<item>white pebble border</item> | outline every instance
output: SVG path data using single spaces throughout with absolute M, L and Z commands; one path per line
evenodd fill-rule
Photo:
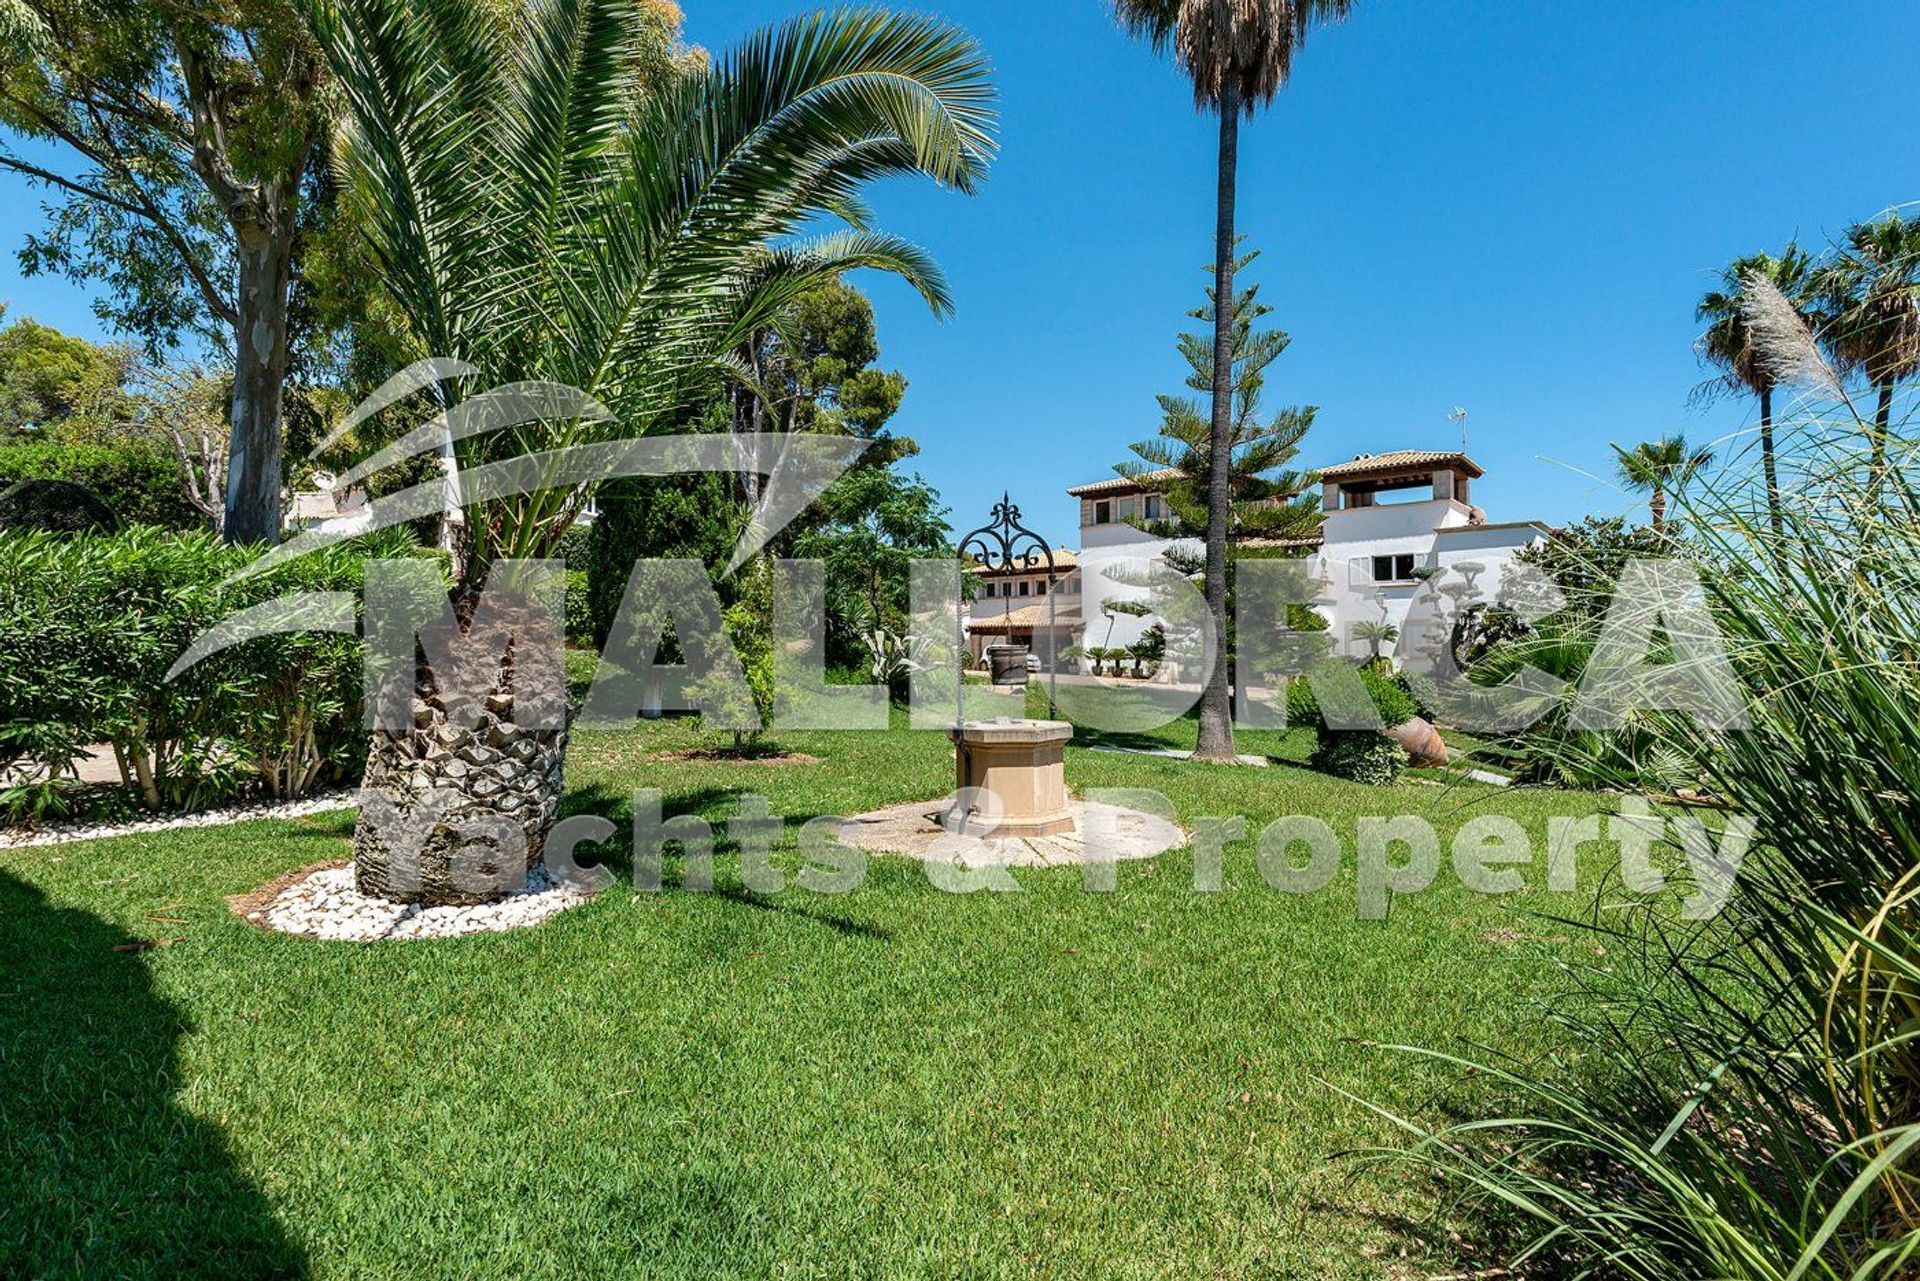
M 265 929 L 323 940 L 367 943 L 387 940 L 441 938 L 506 931 L 536 925 L 563 911 L 591 900 L 592 892 L 556 883 L 544 868 L 534 868 L 526 888 L 496 902 L 473 906 L 445 906 L 424 908 L 365 895 L 356 890 L 352 866 L 320 868 L 281 890 L 270 900 L 248 912 L 245 919 Z
M 92 824 L 54 823 L 35 828 L 17 828 L 0 831 L 0 849 L 33 847 L 186 828 L 201 828 L 259 819 L 284 819 L 357 807 L 359 790 L 355 787 L 295 802 L 259 803 L 172 817 L 139 820 L 121 824 Z

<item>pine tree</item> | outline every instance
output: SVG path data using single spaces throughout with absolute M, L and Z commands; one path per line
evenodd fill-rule
M 1266 417 L 1262 401 L 1268 370 L 1292 344 L 1284 330 L 1255 328 L 1273 309 L 1259 301 L 1257 283 L 1239 293 L 1229 328 L 1233 386 L 1229 468 L 1231 499 L 1228 521 L 1229 556 L 1270 550 L 1314 537 L 1324 517 L 1310 491 L 1318 477 L 1288 468 L 1317 413 L 1317 406 L 1288 406 Z M 1130 446 L 1136 458 L 1117 465 L 1116 472 L 1140 483 L 1163 500 L 1168 515 L 1158 520 L 1135 520 L 1136 526 L 1165 539 L 1203 538 L 1210 512 L 1209 487 L 1212 452 L 1209 417 L 1194 396 L 1159 396 L 1163 422 L 1156 437 Z M 1211 343 L 1205 335 L 1181 334 L 1177 347 L 1192 369 L 1185 385 L 1199 393 L 1211 388 Z M 1188 314 L 1212 327 L 1216 295 L 1209 287 L 1206 304 Z M 1237 259 L 1236 275 L 1259 258 L 1258 250 Z

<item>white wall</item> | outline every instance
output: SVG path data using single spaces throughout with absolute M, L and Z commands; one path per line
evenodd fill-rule
M 1439 569 L 1438 584 L 1468 581 L 1458 566 L 1477 565 L 1482 568 L 1470 578 L 1485 599 L 1491 600 L 1501 581 L 1501 570 L 1525 547 L 1541 539 L 1545 533 L 1537 526 L 1467 526 L 1464 520 L 1414 533 L 1410 522 L 1336 523 L 1332 516 L 1327 522 L 1328 540 L 1312 573 L 1323 573 L 1328 585 L 1319 610 L 1329 620 L 1338 653 L 1362 658 L 1371 652 L 1371 643 L 1353 637 L 1353 624 L 1386 621 L 1402 631 L 1399 652 L 1417 652 L 1423 638 L 1408 632 L 1408 618 L 1416 598 L 1426 589 L 1420 582 L 1379 584 L 1373 581 L 1373 557 L 1413 555 L 1416 568 Z M 1364 533 L 1372 536 L 1347 539 L 1335 538 L 1340 533 Z M 1408 504 L 1431 510 L 1439 504 Z M 1366 508 L 1351 515 L 1372 514 Z
M 1111 600 L 1147 601 L 1151 590 L 1123 580 L 1148 574 L 1154 563 L 1161 558 L 1174 541 L 1157 538 L 1129 525 L 1118 523 L 1121 508 L 1115 503 L 1116 522 L 1105 525 L 1083 525 L 1081 532 L 1082 545 L 1078 559 L 1082 585 L 1083 631 L 1077 642 L 1083 646 L 1122 647 L 1135 643 L 1157 620 L 1153 616 L 1139 617 L 1118 614 L 1110 620 L 1101 607 Z
M 1439 568 L 1443 583 L 1462 581 L 1455 567 L 1465 562 L 1485 567 L 1474 581 L 1489 600 L 1500 584 L 1501 571 L 1520 549 L 1544 537 L 1544 529 L 1533 525 L 1474 526 L 1475 510 L 1460 500 L 1427 498 L 1339 510 L 1325 514 L 1322 550 L 1306 560 L 1308 577 L 1321 582 L 1315 605 L 1330 624 L 1336 652 L 1358 658 L 1370 653 L 1371 644 L 1352 638 L 1353 624 L 1385 620 L 1405 632 L 1414 601 L 1426 589 L 1420 581 L 1379 585 L 1373 580 L 1373 557 L 1413 555 L 1415 568 Z M 1091 500 L 1083 501 L 1080 560 L 1084 629 L 1077 642 L 1089 646 L 1126 646 L 1138 639 L 1157 620 L 1117 615 L 1110 625 L 1101 605 L 1115 599 L 1146 600 L 1149 590 L 1120 581 L 1122 577 L 1142 574 L 1174 544 L 1120 522 L 1131 499 L 1114 500 L 1112 524 L 1093 525 Z M 1406 651 L 1422 638 L 1408 635 L 1396 648 Z M 1185 545 L 1197 554 L 1201 544 L 1188 540 Z

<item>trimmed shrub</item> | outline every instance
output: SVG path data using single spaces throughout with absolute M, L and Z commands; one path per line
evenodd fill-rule
M 573 644 L 590 646 L 593 641 L 593 623 L 589 590 L 589 575 L 585 569 L 568 569 L 565 573 L 565 598 L 564 611 L 566 639 Z
M 1392 785 L 1408 759 L 1405 752 L 1387 735 L 1377 730 L 1345 730 L 1329 728 L 1308 679 L 1290 680 L 1287 693 L 1288 724 L 1317 723 L 1317 741 L 1311 766 L 1337 777 L 1372 785 Z M 1335 658 L 1323 661 L 1349 668 L 1357 677 L 1383 726 L 1396 727 L 1417 715 L 1416 703 L 1397 677 L 1370 663 L 1354 668 Z M 1351 723 L 1362 709 L 1356 708 L 1334 719 Z
M 36 443 L 0 448 L 0 489 L 23 480 L 54 479 L 78 484 L 97 496 L 123 525 L 146 524 L 174 530 L 204 529 L 209 522 L 187 501 L 185 477 L 177 459 L 157 449 L 126 445 L 103 446 Z
M 83 486 L 63 480 L 37 479 L 18 482 L 0 491 L 0 530 L 23 532 L 40 531 L 54 533 L 113 533 L 120 527 L 116 515 L 101 499 Z
M 333 547 L 251 580 L 224 582 L 260 550 L 225 546 L 209 533 L 172 534 L 145 527 L 113 535 L 64 538 L 41 534 L 0 534 L 0 765 L 20 766 L 39 789 L 7 798 L 16 819 L 45 806 L 80 746 L 107 742 L 148 809 L 201 809 L 255 790 L 277 798 L 301 797 L 324 783 L 356 778 L 366 744 L 361 722 L 362 659 L 357 636 L 299 631 L 262 637 L 217 653 L 168 683 L 165 674 L 197 635 L 237 611 L 288 594 L 325 591 L 359 594 L 366 557 L 406 555 L 410 544 L 393 534 Z
M 1395 783 L 1407 760 L 1405 752 L 1385 734 L 1369 731 L 1323 731 L 1310 762 L 1314 768 L 1336 777 L 1372 786 L 1389 786 Z
M 552 554 L 554 558 L 565 561 L 569 571 L 585 572 L 590 568 L 592 559 L 592 525 L 575 523 L 562 534 L 557 548 Z

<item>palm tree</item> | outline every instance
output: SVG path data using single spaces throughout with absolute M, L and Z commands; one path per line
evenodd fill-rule
M 1748 318 L 1753 280 L 1762 280 L 1774 286 L 1805 318 L 1811 314 L 1816 276 L 1811 257 L 1791 242 L 1780 256 L 1760 253 L 1738 259 L 1723 271 L 1721 287 L 1706 294 L 1697 307 L 1696 320 L 1709 323 L 1696 347 L 1702 360 L 1722 370 L 1722 374 L 1702 390 L 1749 393 L 1759 398 L 1762 463 L 1769 517 L 1776 539 L 1785 533 L 1780 503 L 1773 421 L 1773 395 L 1779 383 L 1760 349 Z
M 1678 492 L 1700 471 L 1711 464 L 1713 456 L 1710 450 L 1692 448 L 1682 435 L 1675 434 L 1654 442 L 1644 442 L 1629 449 L 1616 445 L 1618 476 L 1622 484 L 1633 491 L 1649 493 L 1652 527 L 1656 534 L 1665 534 L 1667 525 L 1666 518 L 1669 495 Z
M 1238 141 L 1241 119 L 1272 103 L 1289 78 L 1295 54 L 1313 27 L 1345 18 L 1353 0 L 1114 0 L 1115 11 L 1128 32 L 1147 39 L 1156 51 L 1169 51 L 1193 84 L 1196 106 L 1219 117 L 1214 299 L 1237 299 L 1234 278 Z M 1233 314 L 1228 307 L 1215 307 L 1213 342 L 1211 431 L 1212 439 L 1204 589 L 1215 634 L 1225 640 L 1227 632 L 1227 543 L 1231 485 L 1229 473 L 1233 383 L 1231 353 Z M 1219 761 L 1234 760 L 1228 665 L 1224 659 L 1213 666 L 1200 704 L 1196 759 Z
M 647 0 L 530 0 L 504 25 L 489 0 L 309 0 L 311 17 L 349 112 L 338 150 L 342 180 L 356 202 L 381 280 L 423 356 L 464 361 L 473 375 L 437 385 L 443 408 L 513 382 L 561 384 L 592 398 L 594 409 L 456 441 L 462 482 L 505 460 L 541 469 L 507 495 L 467 489 L 452 606 L 463 624 L 492 565 L 550 555 L 612 463 L 582 477 L 545 470 L 553 457 L 627 457 L 637 437 L 673 429 L 720 384 L 736 351 L 804 290 L 858 266 L 900 274 L 940 313 L 949 299 L 936 265 L 915 245 L 863 228 L 862 188 L 886 176 L 919 175 L 968 192 L 992 156 L 992 92 L 984 55 L 971 37 L 940 21 L 868 9 L 817 14 L 756 34 L 737 50 L 641 91 L 633 67 Z M 507 892 L 539 859 L 560 798 L 566 730 L 522 734 L 490 705 L 477 726 L 463 729 L 435 700 L 429 672 L 418 670 L 414 727 L 374 730 L 366 788 L 412 822 L 452 794 L 460 816 L 516 817 L 527 839 L 495 886 L 459 885 L 453 845 L 393 850 L 387 824 L 362 816 L 354 841 L 361 890 L 420 902 L 469 902 Z M 793 239 L 824 216 L 850 220 L 853 229 Z M 486 772 L 449 764 L 464 757 L 489 761 Z M 512 697 L 514 675 L 502 666 L 503 692 Z
M 1354 637 L 1369 643 L 1371 651 L 1371 660 L 1377 662 L 1381 659 L 1383 646 L 1397 641 L 1400 635 L 1398 627 L 1390 622 L 1383 620 L 1378 622 L 1362 622 L 1353 624 L 1351 630 Z
M 1871 446 L 1872 471 L 1876 479 L 1884 466 L 1893 405 L 1898 385 L 1920 373 L 1920 213 L 1910 218 L 1893 212 L 1851 229 L 1846 248 L 1823 276 L 1830 314 L 1824 331 L 1840 364 L 1860 371 L 1878 393 L 1874 436 Z

